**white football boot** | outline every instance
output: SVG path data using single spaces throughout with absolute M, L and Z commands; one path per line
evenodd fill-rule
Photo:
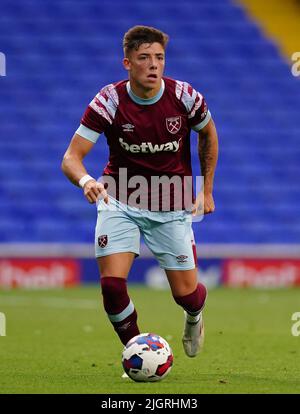
M 199 320 L 196 322 L 192 322 L 190 317 L 185 310 L 184 312 L 185 318 L 184 325 L 184 329 L 182 341 L 184 349 L 186 355 L 190 357 L 194 357 L 202 350 L 204 342 L 204 326 L 202 310 L 199 315 Z

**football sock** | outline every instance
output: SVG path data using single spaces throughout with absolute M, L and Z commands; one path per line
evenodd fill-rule
M 175 301 L 178 305 L 182 306 L 187 313 L 187 322 L 197 322 L 200 317 L 200 313 L 204 307 L 206 298 L 207 296 L 207 292 L 206 288 L 202 283 L 198 283 L 197 287 L 194 292 L 184 296 L 174 296 Z
M 128 296 L 126 279 L 117 277 L 101 277 L 101 284 L 104 308 L 112 324 L 122 343 L 126 345 L 129 340 L 140 333 L 137 324 L 137 313 L 132 302 Z

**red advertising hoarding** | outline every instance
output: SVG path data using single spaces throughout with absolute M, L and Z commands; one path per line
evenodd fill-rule
M 56 288 L 73 286 L 80 283 L 80 266 L 79 261 L 72 259 L 52 259 L 0 259 L 0 288 Z
M 230 259 L 224 261 L 223 283 L 226 285 L 244 287 L 284 287 L 300 285 L 300 260 L 286 259 L 288 260 L 278 259 Z

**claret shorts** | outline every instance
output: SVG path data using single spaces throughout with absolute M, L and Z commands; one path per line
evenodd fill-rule
M 95 232 L 95 253 L 96 257 L 100 257 L 122 252 L 132 252 L 139 256 L 140 250 L 140 235 L 142 235 L 146 244 L 158 261 L 161 268 L 173 270 L 187 270 L 194 269 L 196 264 L 196 258 L 194 238 L 192 227 L 192 222 L 191 213 L 184 211 L 156 212 L 129 206 L 109 196 L 109 204 L 106 204 L 103 199 L 99 201 L 97 206 L 98 214 L 97 222 Z

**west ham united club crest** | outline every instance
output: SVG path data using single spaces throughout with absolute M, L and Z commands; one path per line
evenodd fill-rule
M 170 134 L 175 134 L 180 130 L 181 126 L 181 116 L 177 116 L 177 117 L 166 118 L 166 125 L 168 132 L 172 133 Z
M 106 246 L 108 242 L 108 236 L 106 235 L 102 235 L 98 237 L 98 245 L 102 248 L 106 247 Z

